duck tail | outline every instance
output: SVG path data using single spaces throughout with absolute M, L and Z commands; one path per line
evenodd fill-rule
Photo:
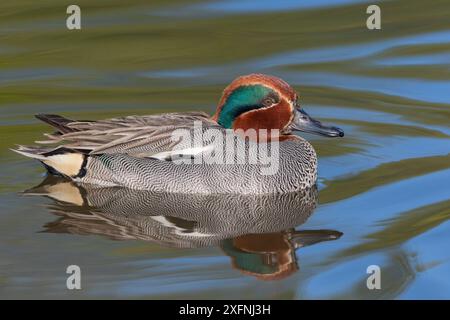
M 68 124 L 74 122 L 74 120 L 69 119 L 59 115 L 47 114 L 36 114 L 35 117 L 40 120 L 50 125 L 56 129 L 61 133 L 68 133 L 78 131 L 74 129 L 69 127 Z
M 39 160 L 44 166 L 50 174 L 63 176 L 71 178 L 75 178 L 84 176 L 88 156 L 75 150 L 70 149 L 63 147 L 59 147 L 55 149 L 20 146 L 15 149 L 10 150 L 27 157 Z

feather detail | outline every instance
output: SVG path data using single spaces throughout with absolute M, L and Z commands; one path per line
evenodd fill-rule
M 49 139 L 37 141 L 35 143 L 48 145 L 57 144 L 64 147 L 90 154 L 115 154 L 120 153 L 140 157 L 151 157 L 155 154 L 163 152 L 171 152 L 179 141 L 172 141 L 172 135 L 175 130 L 193 128 L 195 122 L 201 122 L 204 127 L 213 127 L 219 125 L 210 119 L 208 114 L 201 112 L 186 112 L 182 113 L 170 113 L 161 115 L 131 116 L 95 121 L 74 121 L 55 115 L 38 116 L 38 118 L 50 124 L 60 131 L 52 134 L 43 134 Z

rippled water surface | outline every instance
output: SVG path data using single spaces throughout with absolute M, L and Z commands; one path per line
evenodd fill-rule
M 68 31 L 65 26 L 66 4 L 56 0 L 0 2 L 0 298 L 254 298 L 295 299 L 326 298 L 450 298 L 450 186 L 450 1 L 379 1 L 382 11 L 382 30 L 370 31 L 365 27 L 367 1 L 170 1 L 76 1 L 82 11 L 82 31 Z M 314 209 L 317 193 L 260 199 L 181 199 L 151 194 L 142 195 L 149 207 L 131 207 L 134 198 L 122 190 L 89 190 L 61 181 L 43 181 L 43 167 L 8 150 L 16 144 L 30 144 L 50 129 L 32 117 L 36 113 L 59 113 L 71 118 L 98 119 L 131 114 L 149 114 L 170 111 L 201 110 L 212 113 L 225 85 L 238 75 L 253 72 L 269 73 L 285 79 L 299 92 L 302 105 L 315 117 L 344 128 L 345 139 L 329 139 L 306 135 L 319 154 L 318 204 Z M 66 290 L 66 266 L 75 264 L 82 268 L 82 291 Z M 366 285 L 368 265 L 379 265 L 382 273 L 382 290 L 367 290 Z M 59 185 L 65 198 L 55 199 L 35 195 Z M 275 202 L 291 213 L 298 207 L 298 215 L 283 215 L 270 209 Z M 266 214 L 248 216 L 250 208 L 265 208 Z M 100 206 L 94 210 L 86 205 L 86 199 Z M 249 222 L 245 230 L 236 230 Z

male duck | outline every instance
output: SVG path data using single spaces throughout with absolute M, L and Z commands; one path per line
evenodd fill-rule
M 157 115 L 133 116 L 97 121 L 74 121 L 55 115 L 37 115 L 36 117 L 58 129 L 54 134 L 45 134 L 49 140 L 36 142 L 42 144 L 57 144 L 57 147 L 20 146 L 15 151 L 23 155 L 40 160 L 51 174 L 61 175 L 77 182 L 111 186 L 123 186 L 133 189 L 180 193 L 221 193 L 262 194 L 299 191 L 313 186 L 317 178 L 317 156 L 311 145 L 303 138 L 293 135 L 291 131 L 301 131 L 332 137 L 343 137 L 343 131 L 336 127 L 326 126 L 311 118 L 298 104 L 297 94 L 286 82 L 276 77 L 260 74 L 252 74 L 236 78 L 224 91 L 216 112 L 213 117 L 201 112 L 170 113 Z M 229 136 L 233 147 L 244 141 L 244 148 L 237 151 L 247 155 L 246 161 L 236 161 L 240 155 L 229 153 L 230 145 L 223 143 Z M 212 129 L 221 134 L 225 139 L 209 134 L 209 139 L 197 134 L 199 125 L 203 134 Z M 211 161 L 222 152 L 232 155 L 226 159 L 235 161 Z M 178 134 L 183 129 L 193 140 L 193 145 Z M 270 165 L 274 171 L 262 171 Z M 245 135 L 253 129 L 256 135 Z M 267 149 L 271 154 L 271 158 L 267 158 Z M 249 162 L 247 158 L 255 159 Z

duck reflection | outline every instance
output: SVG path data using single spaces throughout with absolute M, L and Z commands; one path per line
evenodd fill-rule
M 139 240 L 150 241 L 165 246 L 183 248 L 195 248 L 209 246 L 220 246 L 225 253 L 231 257 L 232 265 L 244 273 L 255 276 L 259 279 L 268 280 L 285 278 L 299 269 L 295 251 L 299 248 L 325 241 L 338 239 L 343 233 L 331 230 L 308 230 L 296 231 L 294 227 L 303 224 L 313 212 L 317 203 L 317 189 L 313 188 L 302 192 L 283 194 L 255 195 L 193 195 L 161 193 L 141 190 L 133 190 L 120 187 L 102 187 L 91 185 L 79 185 L 60 177 L 48 176 L 41 184 L 24 192 L 25 194 L 45 196 L 55 200 L 48 207 L 51 212 L 60 218 L 43 226 L 46 232 L 86 235 L 100 235 L 116 240 Z

